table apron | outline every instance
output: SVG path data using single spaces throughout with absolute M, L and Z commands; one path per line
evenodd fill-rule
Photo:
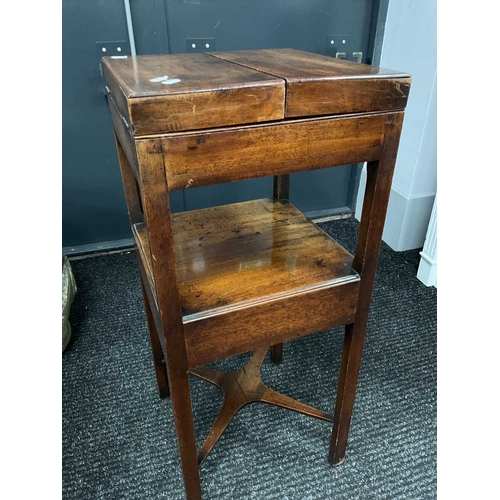
M 386 127 L 401 111 L 293 121 L 257 126 L 221 129 L 180 134 L 153 138 L 162 142 L 169 190 L 185 189 L 254 178 L 278 175 L 378 160 L 382 154 Z

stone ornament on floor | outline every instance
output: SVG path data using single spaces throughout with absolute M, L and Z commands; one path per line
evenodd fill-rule
M 76 282 L 71 269 L 71 266 L 67 257 L 63 255 L 62 260 L 62 351 L 64 352 L 71 338 L 71 325 L 69 321 L 70 309 L 77 290 Z

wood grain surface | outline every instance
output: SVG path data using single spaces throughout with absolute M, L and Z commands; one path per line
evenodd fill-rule
M 246 366 L 237 371 L 221 372 L 205 367 L 201 367 L 190 371 L 190 373 L 217 386 L 224 395 L 224 402 L 214 423 L 203 445 L 198 454 L 198 461 L 200 465 L 208 455 L 237 412 L 247 404 L 258 402 L 270 404 L 326 421 L 333 422 L 333 417 L 325 412 L 295 400 L 266 386 L 261 379 L 260 370 L 268 349 L 264 348 L 256 351 Z
M 225 389 L 232 406 L 223 409 L 199 456 L 204 459 L 241 403 L 256 399 L 330 419 L 264 387 L 256 370 L 270 345 L 274 362 L 281 361 L 282 342 L 342 325 L 346 325 L 329 459 L 336 466 L 344 460 L 375 274 L 403 117 L 411 80 L 407 74 L 287 49 L 227 53 L 129 57 L 122 59 L 102 59 L 129 217 L 136 245 L 158 385 L 161 397 L 171 394 L 187 499 L 202 499 L 188 374 L 189 370 Z M 356 252 L 354 257 L 311 222 L 288 201 L 290 173 L 367 161 L 368 177 Z M 266 176 L 275 176 L 273 199 L 264 199 L 175 214 L 170 213 L 169 191 Z M 199 366 L 260 348 L 253 359 L 255 370 L 235 376 L 217 375 Z
M 168 135 L 162 137 L 169 185 L 170 189 L 183 189 L 258 177 L 271 176 L 374 160 L 380 156 L 383 142 L 385 122 L 390 119 L 390 112 L 381 114 L 357 115 L 343 117 L 288 121 L 265 125 L 230 128 L 203 132 Z
M 252 301 L 278 294 L 285 294 L 352 276 L 352 256 L 287 201 L 262 199 L 257 200 L 173 214 L 172 218 L 178 282 L 184 321 L 191 321 L 197 318 L 210 315 L 212 310 L 231 307 L 244 302 Z M 133 226 L 151 283 L 153 283 L 151 256 L 145 225 L 138 224 Z
M 168 190 L 164 168 L 163 152 L 161 141 L 136 144 L 145 222 L 150 231 L 148 237 L 154 275 L 157 282 L 156 295 L 164 339 L 168 378 L 185 486 L 186 496 L 189 500 L 201 500 L 201 487 L 197 459 L 196 441 L 193 420 L 185 341 L 182 322 L 181 305 L 177 282 L 174 247 L 170 244 L 173 238 Z
M 368 65 L 292 49 L 271 49 L 267 50 L 257 50 L 211 53 L 215 57 L 286 79 L 287 88 L 285 117 L 295 117 L 404 109 L 408 98 L 411 80 L 408 74 L 403 72 L 388 70 Z
M 189 368 L 247 351 L 341 325 L 353 320 L 360 278 L 351 270 L 352 256 L 287 201 L 264 199 L 175 214 L 172 217 L 179 292 L 182 310 Z M 135 224 L 134 234 L 150 285 L 154 290 L 153 265 L 145 224 Z M 308 313 L 313 310 L 321 310 L 323 314 L 313 315 Z
M 137 183 L 139 179 L 139 175 L 135 142 L 119 112 L 114 101 L 111 97 L 108 97 L 108 105 L 114 129 L 115 136 L 119 142 L 120 145 L 129 165 L 133 172 L 133 173 Z
M 310 288 L 301 293 L 296 293 L 252 303 L 247 307 L 227 309 L 225 313 L 213 315 L 185 323 L 184 330 L 189 369 L 260 348 L 316 333 L 354 322 L 360 282 L 355 277 L 354 280 L 315 289 Z
M 383 153 L 380 159 L 367 165 L 367 181 L 357 245 L 353 266 L 361 277 L 355 320 L 346 325 L 335 411 L 335 419 L 330 443 L 329 460 L 332 465 L 340 465 L 344 460 L 362 355 L 371 299 L 389 198 L 404 115 L 401 111 L 387 124 L 385 136 Z
M 103 58 L 103 71 L 106 83 L 118 108 L 129 124 L 133 135 L 145 135 L 159 133 L 280 120 L 284 118 L 285 83 L 283 79 L 272 76 L 204 54 L 178 54 L 174 55 L 138 56 L 121 59 Z M 173 83 L 163 84 L 161 77 L 169 77 L 162 80 Z

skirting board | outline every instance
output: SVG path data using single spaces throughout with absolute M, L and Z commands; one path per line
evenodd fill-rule
M 427 286 L 433 286 L 437 288 L 437 261 L 434 261 L 427 255 L 423 252 L 421 252 L 421 259 L 419 265 L 417 276 L 419 280 Z
M 420 252 L 421 258 L 417 274 L 418 279 L 423 282 L 427 286 L 433 286 L 437 288 L 437 198 L 436 196 L 434 203 L 423 250 Z
M 403 193 L 393 186 L 391 192 L 383 236 L 383 240 L 395 251 L 402 251 L 423 248 L 429 221 L 433 205 L 435 194 L 412 196 L 408 196 Z M 361 173 L 360 184 L 355 213 L 356 219 L 360 221 L 367 175 L 365 166 Z
M 62 254 L 69 258 L 73 256 L 82 256 L 80 255 L 108 252 L 117 250 L 134 249 L 134 242 L 133 238 L 126 238 L 128 239 L 117 240 L 91 244 L 82 245 L 71 247 L 62 247 Z

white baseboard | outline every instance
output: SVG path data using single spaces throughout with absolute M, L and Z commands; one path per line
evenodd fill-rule
M 429 259 L 427 255 L 423 252 L 421 252 L 421 258 L 417 274 L 418 279 L 427 286 L 432 286 L 437 287 L 437 261 L 433 261 Z
M 383 239 L 394 251 L 401 251 L 422 248 L 424 244 L 429 221 L 433 205 L 435 194 L 427 195 L 407 196 L 396 188 L 392 187 L 391 192 L 385 225 L 383 235 Z M 366 165 L 361 172 L 360 184 L 356 206 L 355 215 L 356 219 L 360 221 L 362 209 L 362 203 L 365 191 L 367 174 L 366 175 Z
M 437 199 L 436 197 L 429 223 L 424 246 L 422 252 L 420 252 L 421 258 L 417 274 L 418 279 L 427 286 L 432 286 L 437 287 Z
M 80 256 L 86 254 L 92 254 L 96 253 L 107 252 L 124 249 L 134 249 L 134 242 L 133 238 L 128 238 L 119 240 L 109 241 L 98 243 L 82 245 L 71 247 L 62 247 L 62 254 L 69 258 L 73 256 Z

